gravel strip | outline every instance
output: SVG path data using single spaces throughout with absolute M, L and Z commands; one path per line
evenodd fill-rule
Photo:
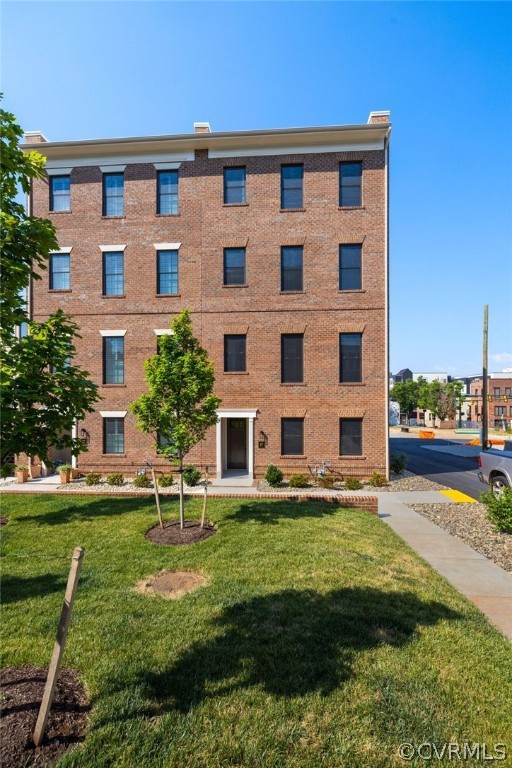
M 126 481 L 120 486 L 110 485 L 106 482 L 102 482 L 92 485 L 86 485 L 83 479 L 79 479 L 66 484 L 57 486 L 58 490 L 64 492 L 74 492 L 81 491 L 101 494 L 106 492 L 111 493 L 123 493 L 138 494 L 143 496 L 154 493 L 153 488 L 137 488 L 131 481 Z M 175 494 L 179 492 L 179 487 L 176 483 L 172 485 L 164 488 L 159 488 L 160 495 Z
M 373 493 L 411 491 L 419 491 L 440 490 L 446 487 L 428 479 L 405 470 L 399 476 L 391 472 L 390 480 L 385 486 L 379 487 L 374 487 L 367 483 L 363 484 L 362 490 Z M 346 491 L 342 482 L 335 483 L 333 489 L 328 489 L 322 488 L 315 484 L 313 479 L 306 489 L 300 489 L 292 488 L 285 482 L 274 488 L 269 485 L 264 479 L 258 482 L 257 489 L 262 492 L 286 492 L 303 490 L 309 493 L 320 493 L 324 494 L 342 491 Z
M 478 503 L 433 503 L 429 504 L 414 504 L 408 505 L 415 511 L 437 525 L 460 539 L 469 546 L 489 559 L 508 572 L 512 572 L 512 535 L 498 532 L 487 518 L 487 511 L 485 505 Z

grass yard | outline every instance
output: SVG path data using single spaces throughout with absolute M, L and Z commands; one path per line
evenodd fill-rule
M 25 664 L 46 665 L 50 659 L 73 547 L 83 545 L 86 553 L 63 665 L 77 668 L 93 702 L 87 740 L 59 761 L 59 768 L 370 768 L 426 765 L 424 760 L 403 761 L 397 754 L 400 743 L 485 742 L 492 754 L 493 744 L 505 741 L 512 761 L 510 734 L 512 703 L 512 656 L 510 644 L 486 622 L 481 614 L 412 552 L 379 519 L 364 512 L 339 509 L 327 503 L 262 500 L 209 500 L 209 518 L 220 527 L 218 534 L 200 543 L 173 549 L 146 542 L 143 533 L 157 521 L 153 502 L 147 498 L 3 496 L 1 513 L 11 520 L 3 529 L 2 666 Z M 193 569 L 208 577 L 209 584 L 175 602 L 134 592 L 136 581 L 163 569 Z M 177 501 L 163 501 L 164 519 L 178 517 Z M 187 501 L 187 518 L 200 517 L 201 499 Z

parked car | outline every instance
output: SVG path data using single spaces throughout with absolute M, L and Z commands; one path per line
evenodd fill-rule
M 478 475 L 479 479 L 484 483 L 490 486 L 491 491 L 496 498 L 502 494 L 505 488 L 512 486 L 512 446 L 508 440 L 504 450 L 492 448 L 479 454 L 478 461 L 479 470 Z

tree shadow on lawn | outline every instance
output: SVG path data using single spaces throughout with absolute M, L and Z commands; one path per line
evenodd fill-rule
M 460 615 L 441 603 L 433 601 L 425 602 L 409 592 L 386 592 L 379 589 L 351 587 L 320 594 L 312 590 L 299 591 L 291 589 L 234 604 L 212 621 L 212 629 L 219 634 L 211 640 L 194 642 L 169 669 L 159 673 L 145 672 L 130 682 L 141 686 L 145 696 L 152 702 L 148 715 L 174 709 L 186 712 L 209 697 L 228 696 L 238 689 L 260 686 L 268 693 L 278 697 L 294 697 L 317 691 L 326 696 L 351 677 L 353 664 L 359 653 L 384 645 L 400 648 L 411 640 L 421 627 L 434 625 L 442 621 L 460 619 Z
M 36 515 L 25 516 L 19 519 L 25 522 L 32 522 L 42 525 L 57 525 L 81 521 L 93 521 L 101 517 L 112 517 L 133 512 L 147 511 L 149 520 L 149 513 L 153 513 L 157 523 L 155 503 L 153 498 L 124 496 L 119 493 L 119 498 L 108 497 L 98 498 L 87 503 L 73 504 L 72 497 L 58 509 Z M 62 498 L 58 498 L 58 503 L 62 504 Z
M 47 573 L 36 576 L 30 577 L 2 575 L 1 593 L 1 598 L 3 605 L 13 603 L 36 597 L 40 598 L 58 592 L 64 593 L 66 587 L 67 579 L 65 576 L 52 573 Z
M 329 502 L 314 499 L 306 501 L 296 497 L 281 500 L 269 501 L 260 500 L 253 502 L 241 503 L 236 511 L 229 515 L 224 519 L 242 522 L 250 520 L 264 524 L 277 525 L 283 519 L 295 520 L 309 518 L 320 518 L 337 513 L 342 506 L 337 501 Z M 357 508 L 350 505 L 343 505 L 343 508 Z

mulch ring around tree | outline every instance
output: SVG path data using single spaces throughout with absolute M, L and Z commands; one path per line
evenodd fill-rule
M 0 527 L 8 524 L 9 519 L 6 517 L 0 517 Z
M 195 543 L 211 537 L 217 532 L 217 528 L 209 522 L 205 522 L 204 528 L 200 528 L 200 521 L 185 521 L 185 528 L 181 530 L 179 521 L 171 521 L 164 524 L 163 530 L 158 524 L 146 532 L 146 539 L 156 544 L 176 546 Z
M 18 768 L 27 766 L 45 766 L 50 765 L 71 748 L 84 739 L 87 728 L 89 705 L 85 689 L 79 681 L 77 671 L 69 669 L 61 669 L 58 676 L 53 702 L 42 744 L 37 748 L 33 745 L 32 736 L 36 723 L 46 681 L 47 669 L 33 666 L 7 667 L 0 671 L 1 699 L 0 746 L 0 765 L 4 768 Z
M 178 599 L 187 593 L 195 590 L 208 583 L 208 581 L 205 577 L 198 573 L 190 571 L 169 571 L 163 570 L 154 575 L 139 581 L 135 588 L 137 592 L 150 596 L 159 595 L 166 599 Z

